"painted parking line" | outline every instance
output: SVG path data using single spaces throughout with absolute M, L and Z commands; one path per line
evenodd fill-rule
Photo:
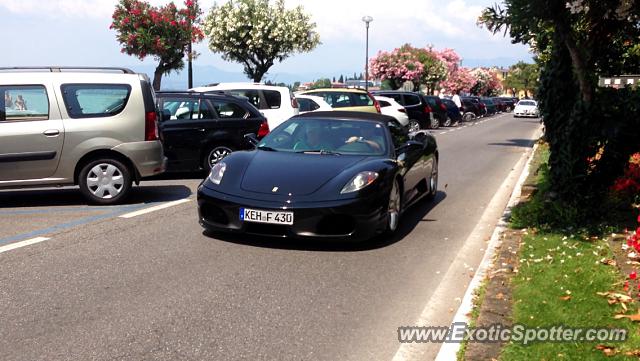
M 135 205 L 137 206 L 132 206 L 124 210 L 122 209 L 118 209 L 108 213 L 86 217 L 72 221 L 55 225 L 53 226 L 8 237 L 0 238 L 0 245 L 4 244 L 8 244 L 13 242 L 40 236 L 43 236 L 58 231 L 63 230 L 97 221 L 103 220 L 117 216 L 133 209 L 139 209 L 144 207 L 146 205 Z
M 154 206 L 147 208 L 142 209 L 132 212 L 121 215 L 118 217 L 127 219 L 146 214 L 178 205 L 184 203 L 188 202 L 192 199 L 186 198 L 187 199 L 182 199 Z
M 34 238 L 14 243 L 0 247 L 0 253 L 2 253 L 19 248 L 25 247 L 26 246 L 35 244 L 49 240 L 51 238 L 43 237 L 37 237 L 35 238 Z
M 137 208 L 139 205 L 127 205 L 123 206 L 97 206 L 81 207 L 65 208 L 61 209 L 57 207 L 52 207 L 45 209 L 22 209 L 0 210 L 0 215 L 31 215 L 38 214 L 61 213 L 73 213 L 91 211 L 104 211 L 117 210 L 128 211 L 133 208 Z

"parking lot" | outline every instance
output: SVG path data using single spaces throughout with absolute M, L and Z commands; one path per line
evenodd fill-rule
M 197 221 L 195 191 L 203 175 L 182 175 L 142 182 L 125 204 L 114 206 L 89 206 L 75 188 L 0 191 L 0 345 L 1 360 L 61 359 L 95 360 L 128 359 L 292 359 L 361 360 L 375 354 L 377 359 L 392 359 L 398 350 L 396 327 L 414 324 L 429 306 L 429 325 L 447 325 L 473 271 L 483 254 L 485 237 L 492 232 L 488 223 L 476 241 L 468 241 L 492 199 L 525 151 L 531 147 L 540 127 L 537 120 L 514 119 L 509 113 L 452 128 L 435 130 L 441 152 L 440 187 L 434 203 L 422 202 L 406 212 L 397 235 L 364 244 L 330 243 L 205 234 Z M 421 350 L 428 360 L 438 349 L 432 343 Z

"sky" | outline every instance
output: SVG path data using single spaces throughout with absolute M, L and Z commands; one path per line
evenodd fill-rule
M 277 81 L 298 73 L 303 81 L 314 80 L 303 78 L 320 74 L 329 77 L 363 72 L 365 61 L 365 25 L 361 19 L 365 14 L 373 17 L 369 32 L 369 58 L 373 57 L 379 51 L 388 51 L 407 43 L 420 47 L 431 45 L 437 49 L 454 48 L 462 58 L 464 66 L 509 65 L 521 60 L 531 62 L 533 57 L 525 45 L 514 45 L 501 34 L 495 35 L 475 24 L 483 7 L 493 6 L 496 0 L 397 0 L 393 2 L 377 0 L 285 0 L 286 7 L 301 5 L 316 24 L 322 43 L 310 53 L 296 54 L 273 66 L 267 75 L 267 79 Z M 156 66 L 151 56 L 143 61 L 120 53 L 115 31 L 108 29 L 117 0 L 0 0 L 2 47 L 1 66 L 67 65 L 86 66 Z M 238 64 L 225 61 L 208 49 L 205 40 L 193 48 L 201 54 L 193 66 L 212 66 L 223 71 L 242 74 L 242 67 Z M 214 0 L 199 0 L 205 16 L 214 4 Z M 165 5 L 168 0 L 149 0 L 152 5 Z

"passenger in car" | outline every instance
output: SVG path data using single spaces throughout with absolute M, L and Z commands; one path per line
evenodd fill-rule
M 18 95 L 16 101 L 15 100 L 15 105 L 17 110 L 27 110 L 26 101 L 24 100 L 22 95 Z
M 362 142 L 367 144 L 372 147 L 376 151 L 381 151 L 384 143 L 385 143 L 381 134 L 379 134 L 379 129 L 369 126 L 365 126 L 360 129 L 360 136 L 351 136 L 344 142 L 347 143 Z
M 5 91 L 4 98 L 5 108 L 9 108 L 7 109 L 13 108 L 13 100 L 11 96 L 8 91 Z

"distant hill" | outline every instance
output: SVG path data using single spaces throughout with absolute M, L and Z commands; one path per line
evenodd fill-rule
M 295 74 L 284 72 L 270 71 L 265 77 L 263 81 L 271 81 L 275 83 L 283 83 L 292 85 L 296 82 L 310 82 L 325 78 L 331 79 L 334 77 L 339 78 L 340 75 L 351 76 L 356 72 L 359 74 L 362 70 L 352 70 L 334 71 L 318 71 Z M 194 65 L 194 86 L 200 86 L 212 83 L 223 82 L 251 82 L 241 71 L 233 72 L 222 70 L 213 66 L 206 66 Z M 504 57 L 487 59 L 463 59 L 463 66 L 468 67 L 507 67 L 516 63 L 520 60 L 528 62 L 534 62 L 530 59 L 520 59 Z M 167 76 L 163 76 L 162 85 L 162 90 L 179 90 L 187 88 L 187 72 L 186 67 L 178 73 L 174 72 Z M 132 65 L 127 67 L 137 72 L 146 73 L 152 80 L 155 66 L 151 65 Z
M 222 70 L 213 66 L 193 66 L 194 81 L 193 79 L 194 86 L 200 86 L 212 83 L 223 82 L 250 82 L 251 80 L 247 78 L 245 74 L 241 72 L 230 72 Z M 278 83 L 292 84 L 296 82 L 304 82 L 313 81 L 325 77 L 339 77 L 339 74 L 329 76 L 321 73 L 313 73 L 295 74 L 271 72 L 266 75 L 264 81 L 270 81 Z M 188 84 L 186 67 L 178 73 L 172 72 L 171 74 L 163 76 L 161 88 L 164 90 L 177 90 L 186 89 Z M 127 67 L 135 71 L 141 73 L 146 73 L 152 80 L 155 69 L 155 66 L 147 65 L 133 65 Z M 350 72 L 344 72 L 346 76 Z

